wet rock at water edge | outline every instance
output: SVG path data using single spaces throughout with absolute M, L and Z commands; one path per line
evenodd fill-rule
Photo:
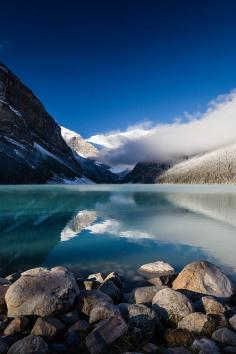
M 54 339 L 54 337 L 58 335 L 64 331 L 65 330 L 65 326 L 62 322 L 57 319 L 49 317 L 47 318 L 38 318 L 31 332 L 32 335 L 39 336 L 43 337 L 46 341 L 50 341 Z
M 196 296 L 208 295 L 217 297 L 229 299 L 234 292 L 235 288 L 233 284 L 229 278 L 217 267 L 211 263 L 206 261 L 198 261 L 189 264 L 181 271 L 173 283 L 173 289 L 177 290 L 180 289 L 184 289 Z
M 8 310 L 8 317 L 14 317 L 31 315 L 44 316 L 49 316 L 68 311 L 73 307 L 76 297 L 79 293 L 79 289 L 73 274 L 65 268 L 61 267 L 55 267 L 50 270 L 45 268 L 37 268 L 24 272 L 20 278 L 14 283 L 10 287 L 7 292 L 5 297 Z
M 98 322 L 102 320 L 104 320 L 111 316 L 120 316 L 121 314 L 118 306 L 112 305 L 114 304 L 103 302 L 105 303 L 100 303 L 95 306 L 92 310 L 90 314 L 90 317 L 89 322 L 92 323 Z
M 221 328 L 217 330 L 212 334 L 212 339 L 224 346 L 236 346 L 236 333 L 231 330 L 227 328 Z
M 98 282 L 99 283 L 103 283 L 103 282 L 105 278 L 105 274 L 99 272 L 99 273 L 90 274 L 87 278 L 89 280 L 93 280 Z
M 104 280 L 104 282 L 109 281 L 107 280 L 111 280 L 116 286 L 117 287 L 120 289 L 122 289 L 123 285 L 122 281 L 119 275 L 115 272 L 112 272 L 108 274 Z
M 203 336 L 210 336 L 214 331 L 216 329 L 215 322 L 205 314 L 199 312 L 195 312 L 188 315 L 181 320 L 178 324 L 178 328 L 186 329 L 192 333 Z
M 22 316 L 12 320 L 5 329 L 4 331 L 4 335 L 7 336 L 8 336 L 25 332 L 25 331 L 29 330 L 30 326 L 30 322 L 28 318 L 23 316 Z
M 193 312 L 193 307 L 191 301 L 184 295 L 170 288 L 166 288 L 159 291 L 154 297 L 152 303 L 153 309 L 166 321 L 175 325 L 185 317 Z
M 111 297 L 114 302 L 114 303 L 118 303 L 121 299 L 122 295 L 120 289 L 114 284 L 112 280 L 108 280 L 99 286 L 98 290 L 106 294 Z
M 29 335 L 18 341 L 11 346 L 7 354 L 47 354 L 49 353 L 49 349 L 47 343 L 41 337 L 37 336 Z
M 164 276 L 171 275 L 175 274 L 175 271 L 173 267 L 169 264 L 165 262 L 161 261 L 158 261 L 154 262 L 142 265 L 139 269 L 140 272 L 142 272 L 153 275 L 160 276 Z
M 101 353 L 111 345 L 118 339 L 127 332 L 128 328 L 126 323 L 121 316 L 113 316 L 105 320 L 100 322 L 96 327 L 86 338 L 86 346 L 90 354 L 97 354 Z

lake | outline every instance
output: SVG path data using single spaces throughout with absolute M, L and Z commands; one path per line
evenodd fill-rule
M 160 185 L 113 185 L 33 186 L 0 186 L 0 275 L 3 276 L 16 271 L 41 266 L 65 265 L 82 275 L 100 271 L 106 272 L 116 271 L 130 281 L 140 280 L 136 270 L 142 264 L 158 260 L 167 261 L 178 270 L 191 261 L 201 259 L 210 260 L 223 268 L 232 278 L 236 279 L 236 186 Z

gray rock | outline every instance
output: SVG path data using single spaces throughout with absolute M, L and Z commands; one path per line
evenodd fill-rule
M 224 346 L 236 346 L 236 334 L 232 331 L 227 328 L 221 328 L 217 330 L 212 334 L 212 339 Z
M 190 346 L 192 343 L 194 339 L 194 336 L 188 330 L 176 328 L 168 328 L 164 333 L 164 340 L 166 344 L 166 346 L 171 347 L 186 346 Z
M 191 347 L 192 350 L 198 352 L 202 350 L 206 351 L 210 351 L 213 353 L 220 353 L 219 349 L 215 342 L 212 340 L 208 338 L 203 338 L 199 339 L 195 339 Z
M 11 285 L 11 282 L 5 278 L 0 277 L 0 285 Z
M 152 302 L 153 308 L 163 319 L 174 324 L 176 324 L 181 320 L 188 315 L 193 312 L 193 307 L 189 299 L 184 295 L 172 289 L 166 288 L 159 291 L 154 297 Z
M 231 327 L 235 330 L 236 330 L 236 313 L 234 316 L 230 317 L 229 322 Z
M 165 354 L 191 354 L 191 353 L 188 349 L 183 346 L 179 346 L 179 347 L 172 348 L 168 348 L 162 352 Z
M 102 273 L 96 273 L 94 274 L 90 274 L 87 279 L 92 280 L 94 280 L 100 283 L 104 283 L 103 282 L 105 278 L 105 275 Z
M 116 272 L 112 272 L 108 274 L 104 280 L 104 282 L 109 281 L 107 280 L 111 280 L 120 290 L 123 286 L 122 281 L 118 274 Z
M 6 354 L 8 350 L 8 346 L 4 341 L 0 339 L 0 354 Z
M 90 314 L 90 317 L 89 322 L 92 323 L 98 322 L 102 320 L 104 320 L 111 316 L 120 316 L 121 314 L 119 308 L 119 307 L 109 303 L 99 303 L 101 304 L 97 304 L 92 310 Z
M 86 346 L 88 350 L 91 354 L 97 354 L 101 353 L 106 349 L 119 338 L 126 333 L 128 329 L 127 325 L 121 316 L 112 316 L 105 320 L 100 322 L 96 328 L 86 337 Z
M 5 312 L 6 308 L 6 304 L 5 297 L 7 291 L 10 286 L 8 285 L 0 285 L 0 313 L 3 312 Z
M 115 303 L 116 303 L 120 302 L 121 298 L 121 293 L 119 289 L 114 283 L 112 280 L 109 280 L 103 283 L 99 286 L 98 290 L 106 294 L 112 298 Z
M 79 292 L 79 289 L 73 274 L 63 267 L 55 267 L 50 270 L 43 268 L 37 268 L 24 272 L 20 278 L 14 283 L 10 287 L 7 292 L 5 297 L 8 310 L 8 317 L 14 317 L 29 315 L 48 316 L 57 314 L 68 311 L 74 306 L 75 299 Z
M 11 274 L 4 278 L 7 280 L 12 284 L 21 277 L 21 273 L 20 272 L 16 272 Z
M 152 301 L 157 292 L 166 287 L 162 285 L 161 286 L 157 285 L 158 286 L 151 286 L 139 287 L 133 290 L 133 294 L 132 295 L 136 304 L 147 304 L 152 303 Z
M 163 284 L 160 278 L 161 277 L 154 277 L 149 279 L 148 278 L 148 282 L 153 285 L 158 286 L 162 286 Z
M 93 290 L 98 288 L 100 284 L 100 283 L 94 280 L 86 280 L 82 283 L 84 284 L 84 289 L 87 290 Z
M 81 291 L 78 297 L 77 302 L 77 306 L 79 310 L 79 311 L 88 316 L 89 316 L 93 308 L 97 305 L 104 302 L 112 303 L 113 302 L 110 296 L 98 290 L 94 290 L 90 291 Z
M 40 336 L 44 338 L 44 339 L 48 341 L 53 340 L 55 336 L 59 335 L 61 333 L 65 330 L 65 326 L 62 322 L 57 319 L 49 317 L 45 318 L 38 318 L 34 325 L 32 329 L 31 334 L 35 336 Z
M 213 297 L 211 296 L 205 296 L 201 298 L 206 314 L 223 314 L 226 310 L 225 306 L 223 305 Z
M 132 331 L 139 328 L 139 334 L 140 336 L 139 341 L 146 341 L 150 340 L 154 333 L 155 329 L 162 329 L 161 324 L 154 311 L 148 307 L 142 304 L 121 304 L 120 309 L 122 306 L 121 312 L 125 319 L 127 323 L 130 330 Z
M 202 261 L 198 261 L 189 264 L 182 270 L 173 283 L 173 289 L 185 289 L 194 293 L 197 295 L 201 294 L 214 296 L 221 298 L 230 298 L 233 293 L 235 289 L 233 284 L 227 276 L 217 267 L 210 262 Z
M 171 275 L 175 273 L 175 271 L 173 267 L 169 264 L 165 262 L 161 261 L 158 261 L 154 262 L 142 265 L 139 269 L 139 271 L 160 276 L 165 275 Z
M 59 318 L 66 326 L 70 326 L 80 319 L 80 317 L 77 310 L 74 310 L 74 311 L 62 314 Z
M 29 330 L 30 324 L 30 322 L 28 318 L 23 316 L 21 317 L 19 317 L 12 320 L 5 329 L 4 331 L 4 335 L 7 336 L 21 333 L 27 330 Z
M 216 327 L 214 321 L 211 319 L 205 314 L 199 312 L 195 312 L 188 315 L 181 320 L 178 324 L 178 328 L 186 329 L 192 333 L 203 336 L 207 336 L 211 335 L 214 331 Z
M 79 333 L 87 332 L 89 329 L 89 325 L 88 321 L 84 320 L 80 320 L 76 322 L 68 329 L 68 332 L 72 332 Z
M 224 347 L 224 353 L 236 353 L 236 347 L 228 346 L 229 347 Z
M 146 353 L 154 354 L 157 353 L 158 349 L 158 346 L 152 343 L 146 343 L 142 348 L 143 352 Z
M 37 336 L 29 335 L 18 341 L 11 346 L 8 352 L 8 354 L 47 354 L 49 353 L 49 349 L 47 343 L 41 337 Z

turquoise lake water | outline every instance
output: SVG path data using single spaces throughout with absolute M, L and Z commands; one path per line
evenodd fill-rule
M 188 263 L 194 260 L 207 259 L 221 266 L 232 278 L 236 279 L 236 187 L 232 186 L 130 185 L 54 186 L 0 186 L 0 275 L 4 275 L 20 270 L 40 266 L 64 265 L 83 275 L 101 271 L 117 271 L 126 278 L 132 280 L 140 279 L 136 269 L 144 263 L 160 260 L 167 261 L 179 270 Z

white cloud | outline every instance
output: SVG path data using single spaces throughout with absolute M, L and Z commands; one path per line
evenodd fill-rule
M 214 100 L 210 102 L 205 113 L 201 114 L 199 112 L 194 115 L 185 112 L 182 118 L 176 118 L 172 124 L 152 125 L 148 122 L 135 126 L 130 127 L 125 131 L 117 131 L 95 135 L 87 140 L 103 146 L 100 151 L 100 158 L 106 163 L 113 165 L 121 165 L 126 166 L 135 164 L 138 161 L 157 161 L 172 160 L 183 156 L 201 153 L 215 149 L 219 147 L 236 141 L 236 90 L 234 90 L 226 95 L 221 95 Z

